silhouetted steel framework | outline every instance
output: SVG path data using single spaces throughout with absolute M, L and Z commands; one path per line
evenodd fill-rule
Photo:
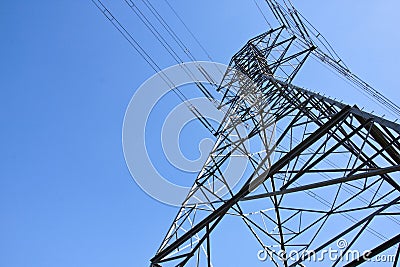
M 269 253 L 271 264 L 277 266 L 299 266 L 313 256 L 308 251 L 314 251 L 317 255 L 343 238 L 348 240 L 344 252 L 357 248 L 370 249 L 371 253 L 365 257 L 370 258 L 396 246 L 397 253 L 392 266 L 396 266 L 399 257 L 400 227 L 399 215 L 400 187 L 398 183 L 400 167 L 400 125 L 363 111 L 356 106 L 350 106 L 293 85 L 292 80 L 310 55 L 314 55 L 343 70 L 347 68 L 334 56 L 319 46 L 302 25 L 301 17 L 290 11 L 281 19 L 282 25 L 252 39 L 234 56 L 219 88 L 221 93 L 220 108 L 226 109 L 226 115 L 215 135 L 217 140 L 210 155 L 155 256 L 151 260 L 151 266 L 212 266 L 213 251 L 212 238 L 223 218 L 230 216 L 241 220 L 262 249 Z M 245 157 L 250 163 L 238 184 L 231 184 L 229 175 L 240 175 L 224 172 L 232 157 Z M 294 260 L 283 253 L 277 253 L 276 247 L 287 253 L 294 248 L 303 256 Z M 345 266 L 356 266 L 367 260 L 361 256 Z M 277 13 L 276 1 L 267 1 Z M 344 264 L 340 256 L 332 265 Z M 364 83 L 349 72 L 345 71 L 353 79 Z M 288 18 L 292 19 L 298 26 L 289 25 Z M 254 148 L 250 143 L 260 144 Z M 284 12 L 275 15 L 283 16 Z

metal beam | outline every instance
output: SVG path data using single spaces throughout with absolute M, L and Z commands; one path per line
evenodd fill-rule
M 265 193 L 251 196 L 241 199 L 241 201 L 245 201 L 274 196 L 281 195 L 318 188 L 332 185 L 342 183 L 353 181 L 361 179 L 375 176 L 389 173 L 394 172 L 400 171 L 400 165 L 395 165 L 397 166 L 393 166 L 370 171 L 361 173 L 346 177 L 339 178 L 321 182 L 306 185 L 273 192 Z

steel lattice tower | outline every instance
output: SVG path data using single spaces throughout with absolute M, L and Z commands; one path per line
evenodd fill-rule
M 215 135 L 217 140 L 207 161 L 193 184 L 192 188 L 155 256 L 151 260 L 151 266 L 212 266 L 213 252 L 213 234 L 224 229 L 218 227 L 224 218 L 233 217 L 242 222 L 259 247 L 269 253 L 272 266 L 303 266 L 311 256 L 308 252 L 312 250 L 317 254 L 344 238 L 348 243 L 344 251 L 363 248 L 371 251 L 369 259 L 391 248 L 397 251 L 393 267 L 399 258 L 400 226 L 399 215 L 400 125 L 385 119 L 360 110 L 357 106 L 350 106 L 294 85 L 292 81 L 311 54 L 316 56 L 357 84 L 369 90 L 369 86 L 348 71 L 346 66 L 332 53 L 322 47 L 306 28 L 295 10 L 285 10 L 275 1 L 267 1 L 282 25 L 250 40 L 232 59 L 219 88 L 222 96 L 219 102 L 220 108 L 226 110 L 225 117 Z M 246 157 L 250 164 L 239 183 L 232 185 L 224 170 L 230 159 L 236 156 Z M 287 253 L 294 247 L 302 254 L 302 258 L 294 260 L 274 248 Z M 363 263 L 364 259 L 360 257 L 347 264 L 353 266 Z M 332 262 L 332 266 L 343 266 L 340 258 Z M 258 143 L 257 148 L 251 147 L 250 143 Z M 246 128 L 245 135 L 239 128 Z

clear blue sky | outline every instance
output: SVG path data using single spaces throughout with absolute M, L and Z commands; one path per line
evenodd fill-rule
M 121 130 L 125 109 L 136 88 L 154 73 L 94 6 L 91 1 L 37 1 L 3 0 L 0 4 L 0 71 L 1 94 L 0 117 L 1 126 L 0 211 L 0 267 L 104 266 L 146 266 L 158 247 L 176 212 L 176 208 L 164 205 L 147 196 L 132 180 L 124 162 L 121 143 Z M 398 30 L 400 2 L 394 0 L 382 1 L 363 0 L 351 1 L 293 1 L 300 10 L 330 41 L 352 70 L 396 103 L 400 103 L 398 68 L 400 34 Z M 266 30 L 266 26 L 252 1 L 193 1 L 171 1 L 170 1 L 216 61 L 227 63 L 232 55 L 250 38 Z M 167 54 L 157 48 L 144 27 L 132 18 L 122 0 L 110 5 L 143 45 L 150 48 L 152 54 L 157 56 L 163 67 L 174 64 Z M 197 46 L 187 39 L 198 59 L 206 59 Z M 339 98 L 345 93 L 338 88 L 327 88 L 329 94 Z M 184 29 L 172 18 L 171 24 L 184 35 Z M 171 14 L 164 8 L 160 8 L 167 19 Z M 156 7 L 162 7 L 163 1 L 152 1 Z M 312 88 L 323 92 L 325 88 Z

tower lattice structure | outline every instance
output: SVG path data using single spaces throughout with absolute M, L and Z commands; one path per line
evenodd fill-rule
M 212 262 L 218 255 L 213 254 L 213 237 L 224 231 L 220 224 L 228 217 L 239 221 L 248 229 L 247 234 L 252 237 L 257 247 L 268 253 L 271 266 L 301 266 L 310 260 L 312 251 L 318 256 L 325 250 L 345 239 L 347 243 L 342 252 L 361 248 L 370 250 L 369 258 L 380 254 L 389 249 L 397 251 L 394 267 L 399 257 L 399 217 L 400 125 L 380 117 L 300 87 L 293 84 L 294 79 L 303 65 L 313 53 L 322 58 L 321 49 L 316 43 L 300 37 L 301 24 L 297 33 L 284 23 L 250 40 L 239 52 L 234 55 L 218 89 L 221 94 L 218 107 L 227 111 L 215 134 L 216 142 L 208 158 L 181 207 L 159 249 L 151 261 L 151 266 L 214 266 Z M 227 172 L 228 166 L 235 157 L 245 158 L 249 165 L 243 173 Z M 354 267 L 366 261 L 360 256 L 347 264 Z M 288 257 L 288 252 L 295 248 L 302 257 L 295 259 Z M 328 264 L 341 267 L 343 256 Z M 339 68 L 346 69 L 332 56 L 331 59 Z M 224 234 L 235 235 L 235 231 Z

